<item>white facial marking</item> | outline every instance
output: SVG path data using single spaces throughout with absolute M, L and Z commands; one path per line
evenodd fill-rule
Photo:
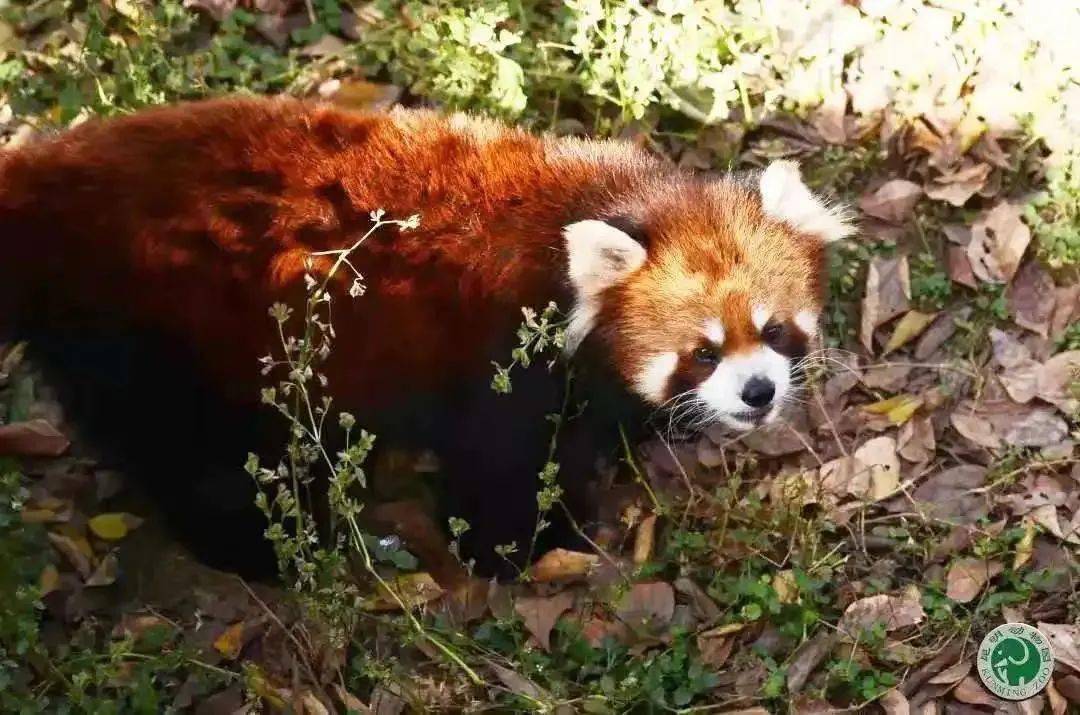
M 704 333 L 707 339 L 715 345 L 719 346 L 723 344 L 725 337 L 725 333 L 723 325 L 718 319 L 710 319 L 705 322 Z
M 566 226 L 563 230 L 568 256 L 568 275 L 576 294 L 576 301 L 568 328 L 566 350 L 571 353 L 577 348 L 594 326 L 600 294 L 640 268 L 646 259 L 645 249 L 626 233 L 602 221 L 596 220 L 584 220 Z
M 763 305 L 756 305 L 752 307 L 751 316 L 752 322 L 755 328 L 759 331 L 765 326 L 772 314 L 771 309 Z
M 790 386 L 790 362 L 788 358 L 767 347 L 761 346 L 750 352 L 724 358 L 717 366 L 711 375 L 696 388 L 697 395 L 713 412 L 718 420 L 732 428 L 746 430 L 756 425 L 746 415 L 754 410 L 742 400 L 742 392 L 745 385 L 752 377 L 759 377 L 770 381 L 775 389 L 772 406 L 763 421 L 768 422 L 775 418 Z
M 798 231 L 817 236 L 825 243 L 836 241 L 854 233 L 848 214 L 842 207 L 829 206 L 811 193 L 801 178 L 797 164 L 791 161 L 774 161 L 764 171 L 760 180 L 759 189 L 764 212 L 775 219 L 789 224 Z
M 635 384 L 638 392 L 647 399 L 657 404 L 662 403 L 665 399 L 667 385 L 678 364 L 678 354 L 672 351 L 657 354 L 647 359 L 645 366 L 638 375 Z
M 818 328 L 818 315 L 815 311 L 809 310 L 804 310 L 797 312 L 794 318 L 795 325 L 808 337 L 812 337 L 816 335 Z

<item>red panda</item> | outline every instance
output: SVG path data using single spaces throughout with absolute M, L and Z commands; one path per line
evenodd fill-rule
M 473 554 L 482 560 L 495 544 L 527 544 L 536 522 L 536 476 L 545 461 L 550 414 L 561 403 L 562 377 L 535 366 L 516 378 L 511 396 L 491 392 L 491 363 L 508 357 L 523 306 L 541 307 L 553 300 L 570 312 L 565 357 L 580 368 L 576 389 L 600 417 L 570 421 L 560 439 L 560 478 L 570 491 L 584 483 L 617 418 L 673 409 L 695 428 L 721 422 L 740 430 L 771 420 L 791 395 L 795 362 L 815 332 L 822 303 L 824 246 L 852 231 L 843 211 L 813 196 L 789 161 L 742 178 L 691 175 L 624 143 L 538 136 L 479 118 L 405 109 L 366 115 L 294 100 L 226 98 L 152 109 L 116 119 L 91 122 L 0 155 L 0 335 L 27 337 L 43 365 L 57 375 L 91 435 L 119 449 L 196 533 L 202 555 L 233 569 L 251 564 L 245 550 L 225 542 L 250 496 L 241 466 L 245 453 L 265 435 L 257 358 L 271 352 L 278 339 L 267 306 L 301 299 L 305 260 L 311 253 L 344 247 L 369 228 L 376 208 L 397 219 L 420 214 L 417 230 L 376 232 L 352 259 L 368 282 L 365 296 L 335 303 L 337 342 L 325 368 L 336 403 L 376 433 L 416 439 L 438 451 L 449 481 L 447 511 L 470 522 Z

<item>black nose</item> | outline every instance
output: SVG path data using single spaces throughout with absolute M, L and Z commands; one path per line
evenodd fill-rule
M 756 376 L 749 379 L 744 386 L 741 395 L 742 400 L 751 407 L 756 408 L 760 408 L 769 404 L 772 400 L 775 393 L 775 387 L 773 383 L 766 378 Z

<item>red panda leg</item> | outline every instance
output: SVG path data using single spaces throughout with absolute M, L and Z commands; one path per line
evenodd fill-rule
M 466 519 L 471 528 L 462 539 L 464 557 L 475 559 L 477 572 L 483 575 L 512 576 L 516 570 L 495 553 L 495 546 L 515 544 L 518 550 L 511 559 L 518 569 L 524 567 L 537 522 L 537 494 L 541 487 L 539 475 L 546 462 L 553 424 L 544 416 L 560 411 L 563 376 L 549 374 L 541 364 L 514 376 L 512 394 L 506 395 L 495 394 L 487 383 L 476 386 L 455 406 L 453 424 L 444 434 L 438 449 L 448 479 L 445 515 Z M 561 508 L 557 505 L 545 518 L 553 524 L 541 533 L 535 558 L 554 545 L 567 546 L 573 534 Z M 577 461 L 560 466 L 560 480 L 580 481 L 587 478 Z

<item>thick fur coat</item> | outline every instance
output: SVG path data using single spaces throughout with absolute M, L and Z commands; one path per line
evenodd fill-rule
M 535 366 L 516 378 L 512 396 L 491 392 L 491 360 L 506 361 L 523 306 L 542 307 L 552 299 L 571 312 L 570 351 L 581 364 L 581 398 L 592 403 L 594 415 L 567 425 L 559 457 L 572 501 L 620 417 L 633 420 L 681 395 L 692 395 L 698 424 L 724 420 L 737 427 L 765 419 L 790 382 L 783 375 L 813 335 L 821 304 L 823 244 L 849 232 L 842 215 L 810 195 L 792 166 L 780 163 L 744 181 L 691 177 L 626 144 L 536 136 L 481 119 L 405 110 L 371 116 L 285 99 L 224 99 L 160 108 L 109 121 L 94 121 L 0 156 L 0 336 L 28 338 L 39 359 L 65 386 L 65 400 L 95 438 L 144 476 L 205 556 L 231 568 L 252 564 L 249 548 L 224 548 L 221 533 L 261 532 L 241 464 L 252 447 L 273 453 L 273 417 L 257 404 L 263 379 L 256 360 L 277 346 L 276 326 L 265 314 L 273 302 L 301 303 L 305 260 L 311 253 L 348 246 L 370 227 L 370 212 L 383 208 L 392 219 L 420 214 L 419 229 L 379 231 L 353 257 L 369 288 L 363 297 L 335 301 L 336 346 L 325 368 L 336 403 L 382 437 L 435 447 L 450 479 L 447 511 L 471 521 L 474 553 L 483 560 L 494 543 L 527 543 L 535 521 L 536 474 L 544 462 L 550 426 L 543 416 L 561 405 L 562 377 Z M 748 379 L 767 374 L 773 388 L 767 405 L 746 405 Z

